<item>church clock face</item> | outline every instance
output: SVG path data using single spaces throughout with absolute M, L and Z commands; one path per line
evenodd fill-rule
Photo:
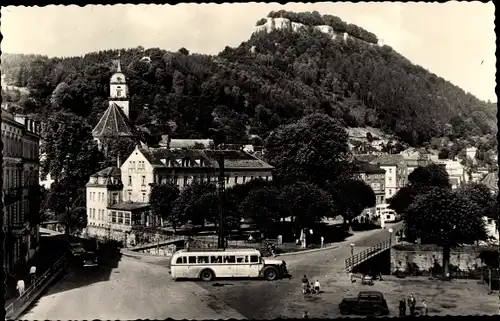
M 117 77 L 117 79 L 118 81 L 122 81 L 122 78 L 121 77 Z

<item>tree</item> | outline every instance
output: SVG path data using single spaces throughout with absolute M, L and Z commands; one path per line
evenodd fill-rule
M 456 192 L 463 198 L 467 199 L 472 202 L 478 205 L 483 211 L 483 216 L 490 217 L 493 213 L 491 211 L 495 209 L 497 202 L 496 197 L 491 193 L 489 188 L 486 185 L 478 183 L 467 183 L 459 188 Z
M 405 186 L 398 190 L 396 194 L 387 200 L 390 209 L 392 209 L 399 214 L 403 214 L 412 203 L 417 195 L 418 195 L 417 191 L 414 187 L 410 186 Z
M 105 160 L 100 166 L 104 168 L 111 166 L 117 166 L 117 162 L 118 156 L 122 162 L 128 158 L 137 145 L 137 141 L 129 137 L 117 137 L 115 138 L 107 138 L 103 139 L 102 143 L 103 149 L 103 153 L 105 156 Z
M 466 243 L 470 244 L 478 240 L 485 240 L 487 236 L 482 216 L 484 211 L 477 203 L 471 202 L 469 198 L 465 197 L 459 192 L 452 191 L 446 188 L 434 188 L 432 192 L 418 195 L 408 209 L 404 212 L 403 216 L 406 236 L 414 239 L 421 238 L 422 242 L 438 244 L 443 247 L 443 276 L 447 276 L 449 272 L 449 263 L 451 247 L 460 245 Z
M 355 179 L 345 179 L 334 184 L 329 190 L 332 197 L 335 210 L 335 216 L 340 215 L 343 217 L 345 224 L 361 214 L 364 209 L 376 206 L 376 197 L 374 192 L 371 187 L 361 180 Z
M 65 178 L 56 182 L 52 183 L 51 188 L 47 191 L 47 195 L 44 207 L 53 210 L 58 220 L 62 222 L 65 226 L 66 235 L 69 235 L 87 226 L 87 217 L 85 199 L 86 196 L 85 189 L 69 178 Z
M 452 188 L 449 181 L 449 176 L 444 167 L 440 165 L 436 164 L 432 164 L 423 167 L 421 166 L 417 167 L 408 177 L 409 183 L 417 189 L 421 187 L 428 186 L 448 188 Z
M 181 222 L 178 217 L 175 216 L 175 212 L 173 210 L 175 200 L 179 197 L 180 192 L 178 186 L 170 182 L 165 183 L 167 184 L 161 184 L 155 185 L 151 188 L 150 197 L 150 205 L 152 214 L 156 216 L 164 219 L 171 223 L 175 233 L 177 228 Z
M 330 179 L 335 181 L 338 177 L 348 175 L 348 166 L 349 152 L 347 142 L 348 134 L 338 121 L 323 114 L 311 114 L 294 123 L 281 126 L 272 132 L 266 142 L 266 156 L 271 165 L 275 166 L 275 176 L 278 181 L 302 181 L 321 184 Z
M 450 152 L 448 148 L 446 147 L 444 147 L 440 149 L 438 156 L 439 159 L 448 159 L 450 155 Z
M 299 182 L 294 184 L 284 186 L 281 190 L 279 201 L 281 205 L 282 211 L 284 217 L 292 217 L 295 227 L 298 231 L 304 228 L 311 227 L 312 225 L 321 221 L 323 217 L 330 216 L 332 209 L 331 199 L 329 194 L 325 191 L 310 183 L 303 182 Z
M 53 114 L 49 117 L 42 133 L 42 144 L 41 148 L 42 152 L 45 156 L 41 163 L 42 176 L 50 174 L 52 179 L 56 181 L 67 179 L 80 186 L 84 186 L 90 176 L 98 170 L 103 157 L 101 153 L 99 152 L 91 134 L 92 127 L 81 117 L 69 112 L 59 111 Z
M 199 200 L 206 194 L 215 193 L 217 189 L 214 183 L 208 182 L 195 182 L 184 188 L 180 193 L 179 197 L 174 201 L 173 208 L 173 216 L 177 219 L 179 223 L 185 224 L 189 221 L 196 225 L 200 225 L 204 226 L 206 218 L 208 217 L 203 209 L 199 204 Z
M 262 187 L 251 190 L 243 201 L 240 206 L 240 210 L 243 216 L 244 217 L 249 219 L 256 224 L 258 228 L 262 230 L 266 234 L 276 223 L 280 221 L 281 215 L 281 209 L 279 199 L 280 192 L 275 186 L 264 186 Z

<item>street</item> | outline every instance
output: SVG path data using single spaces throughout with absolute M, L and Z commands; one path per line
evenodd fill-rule
M 263 319 L 278 318 L 300 318 L 306 310 L 310 318 L 333 317 L 340 316 L 337 306 L 343 296 L 347 295 L 352 287 L 348 280 L 348 276 L 345 270 L 345 261 L 351 254 L 350 244 L 355 243 L 354 253 L 358 253 L 369 247 L 389 239 L 388 227 L 399 227 L 403 223 L 388 224 L 387 229 L 358 232 L 344 241 L 339 243 L 339 248 L 335 249 L 280 257 L 285 260 L 292 278 L 270 282 L 258 280 L 232 280 L 206 283 L 194 282 L 201 287 L 209 291 L 222 301 L 229 305 L 247 318 Z M 304 296 L 301 291 L 301 279 L 305 274 L 310 281 L 319 280 L 323 293 L 318 296 Z M 311 307 L 318 307 L 318 311 L 311 310 Z M 218 283 L 222 286 L 213 286 Z
M 300 300 L 305 300 L 300 293 L 300 279 L 305 273 L 310 280 L 319 279 L 326 291 L 336 291 L 330 286 L 346 283 L 347 277 L 343 271 L 345 259 L 350 255 L 350 243 L 356 243 L 355 253 L 389 238 L 387 230 L 374 230 L 357 233 L 340 244 L 338 249 L 315 252 L 282 257 L 287 263 L 293 279 L 268 282 L 260 280 L 236 280 L 205 283 L 184 281 L 176 282 L 172 281 L 166 267 L 146 263 L 124 256 L 115 260 L 111 259 L 96 269 L 83 270 L 74 268 L 49 290 L 22 318 L 27 319 L 105 319 L 164 318 L 169 317 L 181 319 L 260 318 L 273 318 L 281 316 L 293 317 L 301 313 Z M 332 309 L 336 314 L 336 302 L 330 302 Z M 310 315 L 315 315 L 311 310 Z
M 57 283 L 50 287 L 45 295 L 38 300 L 31 309 L 19 318 L 32 320 L 57 319 L 63 320 L 74 319 L 163 319 L 168 317 L 176 319 L 226 319 L 230 318 L 243 319 L 241 315 L 192 282 L 172 282 L 167 268 L 145 263 L 123 256 L 116 267 L 107 276 L 106 267 L 100 267 L 93 271 L 91 269 L 84 271 L 72 270 Z

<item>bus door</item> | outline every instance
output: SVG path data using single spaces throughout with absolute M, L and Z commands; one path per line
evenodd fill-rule
M 248 265 L 246 265 L 247 267 L 248 273 L 247 273 L 249 277 L 258 277 L 261 270 L 263 266 L 261 259 L 259 255 L 247 255 Z

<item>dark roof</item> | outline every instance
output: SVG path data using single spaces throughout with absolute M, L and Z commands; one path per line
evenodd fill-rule
M 376 165 L 368 163 L 369 162 L 356 161 L 354 165 L 355 165 L 355 167 L 354 171 L 358 173 L 368 173 L 375 174 L 379 173 L 381 174 L 385 174 L 385 170 L 381 168 Z
M 136 135 L 134 128 L 128 118 L 123 112 L 119 106 L 113 103 L 108 108 L 104 113 L 95 127 L 92 132 L 93 137 L 135 137 Z
M 145 209 L 149 208 L 149 204 L 147 203 L 127 202 L 121 202 L 123 203 L 118 203 L 107 207 L 108 209 L 129 211 Z
M 483 179 L 482 183 L 491 189 L 498 190 L 498 172 L 491 172 L 486 175 L 487 176 Z
M 377 159 L 378 155 L 370 154 L 358 154 L 354 155 L 355 159 L 362 162 L 368 162 L 370 163 L 376 159 Z
M 380 166 L 384 166 L 399 165 L 405 162 L 405 160 L 402 155 L 388 154 L 384 154 L 386 155 L 378 155 L 378 157 L 371 163 L 377 164 Z
M 114 176 L 121 177 L 121 172 L 120 168 L 112 166 L 101 170 L 100 171 L 96 173 L 91 175 L 91 177 L 103 177 Z
M 225 168 L 246 168 L 273 169 L 272 166 L 254 156 L 244 151 L 226 150 L 198 150 L 190 149 L 172 150 L 165 148 L 139 148 L 139 150 L 152 165 L 158 167 L 172 167 L 181 166 L 179 160 L 188 160 L 190 164 L 189 167 L 200 167 L 198 163 L 201 159 L 203 167 L 207 167 L 218 168 L 217 155 L 223 152 L 225 159 Z M 165 159 L 165 164 L 161 161 Z

